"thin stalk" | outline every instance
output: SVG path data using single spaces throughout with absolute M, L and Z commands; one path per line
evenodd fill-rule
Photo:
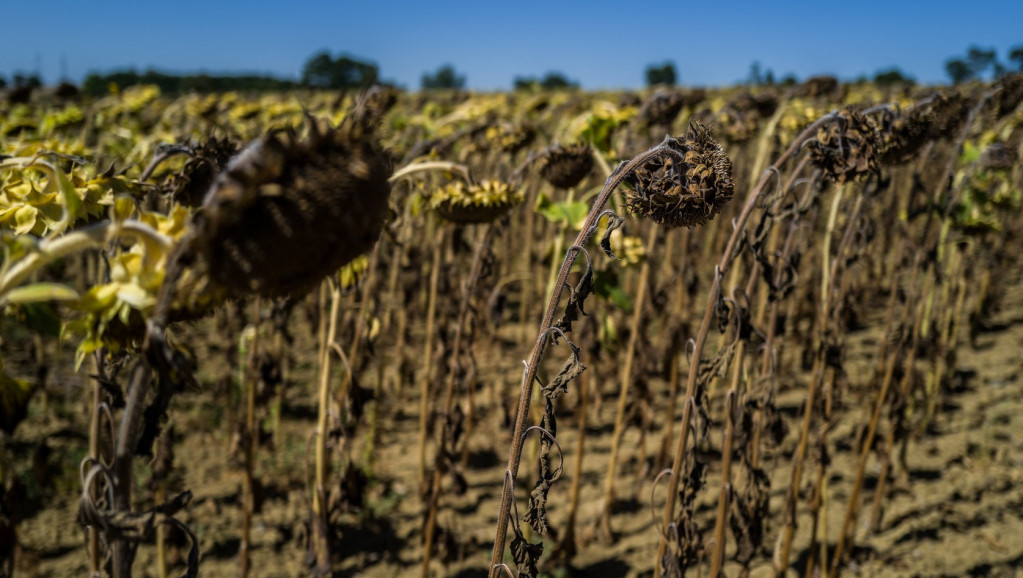
M 461 373 L 460 357 L 462 350 L 462 343 L 476 285 L 482 272 L 483 258 L 489 247 L 494 227 L 492 223 L 487 223 L 477 244 L 468 278 L 464 286 L 453 341 L 450 364 L 444 398 L 444 414 L 446 418 L 452 414 L 455 388 Z M 428 515 L 424 535 L 424 554 L 421 570 L 422 578 L 428 578 L 436 525 L 437 510 L 441 491 L 441 475 L 443 469 L 440 462 L 447 446 L 451 441 L 452 434 L 449 430 L 449 420 L 445 419 L 442 428 L 440 446 L 432 478 Z
M 498 520 L 494 547 L 489 572 L 490 578 L 497 578 L 501 571 L 503 554 L 510 517 L 511 502 L 514 496 L 514 488 L 520 462 L 522 445 L 528 420 L 532 391 L 541 360 L 548 344 L 548 334 L 567 282 L 569 274 L 583 246 L 596 231 L 598 222 L 611 195 L 625 177 L 648 159 L 659 154 L 676 154 L 663 143 L 618 166 L 608 179 L 597 196 L 573 244 L 569 249 L 563 262 L 552 294 L 548 302 L 524 372 L 509 453 L 509 460 L 502 491 L 502 497 L 498 512 Z
M 246 356 L 244 382 L 246 390 L 245 439 L 245 475 L 243 481 L 243 513 L 240 555 L 241 577 L 246 578 L 251 570 L 251 531 L 254 508 L 255 447 L 257 442 L 257 436 L 255 416 L 257 377 L 256 363 L 259 344 L 259 330 L 261 318 L 261 300 L 258 296 L 254 299 L 253 310 L 253 332 Z
M 433 357 L 437 294 L 440 270 L 441 258 L 446 235 L 443 228 L 435 241 L 430 272 L 430 282 L 428 298 L 422 373 L 420 377 L 419 463 L 419 482 L 421 487 L 425 487 L 426 479 L 426 458 L 427 434 L 429 421 L 430 391 Z
M 818 127 L 834 115 L 828 114 L 812 123 L 790 146 L 769 169 L 765 170 L 757 184 L 751 192 L 738 218 L 733 221 L 733 231 L 728 240 L 716 270 L 708 296 L 707 307 L 696 340 L 686 387 L 686 402 L 683 407 L 682 424 L 680 430 L 680 438 L 676 450 L 667 489 L 667 499 L 663 515 L 654 575 L 657 578 L 661 577 L 661 565 L 667 546 L 664 529 L 673 521 L 679 487 L 693 412 L 700 360 L 715 314 L 715 305 L 720 295 L 722 277 L 727 273 L 746 225 L 760 197 L 764 193 L 773 173 L 798 151 L 803 142 L 817 131 Z
M 617 471 L 618 454 L 625 427 L 627 405 L 632 383 L 633 366 L 641 328 L 651 267 L 649 258 L 643 261 L 640 268 L 638 286 L 630 327 L 630 336 L 625 355 L 625 359 L 620 376 L 620 390 L 608 468 L 605 479 L 603 506 L 600 518 L 600 527 L 606 541 L 613 541 L 610 525 L 610 517 L 615 505 L 614 483 Z M 659 228 L 650 226 L 645 251 L 648 256 L 653 252 Z
M 330 344 L 334 342 L 336 337 L 340 304 L 342 298 L 339 283 L 329 282 L 321 286 L 321 302 L 329 287 L 330 301 L 330 313 L 326 320 L 321 318 L 321 328 L 326 322 L 326 329 L 321 331 L 321 340 L 319 353 L 318 398 L 318 412 L 315 442 L 315 481 L 312 504 L 313 514 L 313 545 L 316 562 L 316 573 L 321 574 L 330 573 L 330 553 L 328 535 L 328 516 L 326 500 L 327 474 L 328 464 L 326 447 L 327 439 L 327 426 L 329 410 L 329 394 L 331 355 Z

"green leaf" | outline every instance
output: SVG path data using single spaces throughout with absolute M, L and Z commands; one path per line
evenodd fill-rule
M 597 271 L 594 276 L 594 293 L 600 297 L 611 302 L 618 308 L 627 313 L 632 311 L 633 301 L 629 295 L 619 284 L 618 276 L 614 271 L 604 271 Z
M 575 226 L 584 220 L 589 211 L 589 205 L 583 201 L 563 202 L 552 202 L 544 196 L 540 197 L 537 209 L 549 222 Z
M 7 299 L 9 303 L 22 304 L 43 302 L 50 301 L 77 301 L 80 297 L 79 293 L 68 286 L 56 283 L 36 283 L 31 285 L 15 288 L 8 293 Z

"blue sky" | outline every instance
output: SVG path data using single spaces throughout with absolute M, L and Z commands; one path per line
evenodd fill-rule
M 5 2 L 0 12 L 0 74 L 9 80 L 15 71 L 40 72 L 46 83 L 56 82 L 63 74 L 77 82 L 89 71 L 105 72 L 132 67 L 140 71 L 151 67 L 166 72 L 257 72 L 298 79 L 305 60 L 324 48 L 335 55 L 343 53 L 378 64 L 383 78 L 417 90 L 422 75 L 450 62 L 466 78 L 469 89 L 509 89 L 515 76 L 541 76 L 548 71 L 559 71 L 588 89 L 643 87 L 646 65 L 673 60 L 682 84 L 711 86 L 730 84 L 745 79 L 754 60 L 780 77 L 791 72 L 800 78 L 829 72 L 847 80 L 895 66 L 924 83 L 946 82 L 944 61 L 962 54 L 972 45 L 996 49 L 1003 63 L 1010 47 L 1023 45 L 1023 0 L 900 2 L 752 1 L 633 3 L 604 1 L 404 2 L 387 1 L 295 2 L 184 0 L 132 2 L 50 0 L 46 2 Z

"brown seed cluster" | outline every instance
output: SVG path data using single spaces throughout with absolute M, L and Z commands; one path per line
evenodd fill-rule
M 308 135 L 303 139 L 293 133 L 273 134 L 253 142 L 232 160 L 213 183 L 196 221 L 196 247 L 208 266 L 210 278 L 225 290 L 243 294 L 284 295 L 305 292 L 324 277 L 371 248 L 381 231 L 388 207 L 390 166 L 387 158 L 377 144 L 365 122 L 347 119 L 340 127 L 330 128 L 310 118 L 307 122 Z
M 633 187 L 627 194 L 627 208 L 632 213 L 649 219 L 666 227 L 691 227 L 703 224 L 717 215 L 734 194 L 734 186 L 731 175 L 731 162 L 706 128 L 698 122 L 693 122 L 684 138 L 668 138 L 667 146 L 681 155 L 682 159 L 669 155 L 657 156 L 642 164 L 626 180 Z
M 189 207 L 197 207 L 201 205 L 216 177 L 238 151 L 238 146 L 232 141 L 228 139 L 218 139 L 214 137 L 204 142 L 193 150 L 192 156 L 185 164 L 179 173 L 171 177 L 166 187 L 175 201 Z
M 774 95 L 768 94 L 756 96 L 744 92 L 725 104 L 716 116 L 716 123 L 722 127 L 724 136 L 728 141 L 736 143 L 745 142 L 759 132 L 759 124 L 762 119 L 773 114 L 777 107 L 777 99 Z
M 570 146 L 555 145 L 545 150 L 538 160 L 540 175 L 554 187 L 566 189 L 576 186 L 588 175 L 594 164 L 592 148 L 587 144 L 578 144 Z
M 808 143 L 813 161 L 824 173 L 825 177 L 838 183 L 842 183 L 857 179 L 879 169 L 875 130 L 862 113 L 851 109 L 847 109 L 838 113 L 831 119 L 818 128 L 816 138 Z
M 662 88 L 655 91 L 643 102 L 638 112 L 638 116 L 647 127 L 659 126 L 664 127 L 670 127 L 686 102 L 682 94 L 677 91 Z

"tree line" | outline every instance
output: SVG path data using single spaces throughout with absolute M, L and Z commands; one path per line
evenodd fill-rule
M 163 93 L 246 91 L 271 91 L 300 88 L 343 90 L 364 88 L 376 84 L 394 84 L 382 79 L 377 64 L 346 54 L 333 56 L 326 50 L 314 54 L 305 62 L 299 81 L 264 75 L 173 74 L 150 69 L 140 73 L 132 69 L 116 71 L 104 74 L 94 72 L 87 75 L 81 87 L 85 95 L 104 96 L 112 89 L 139 84 L 157 85 Z M 971 46 L 964 56 L 950 58 L 945 63 L 945 70 L 953 84 L 999 77 L 1010 72 L 1023 71 L 1023 44 L 1009 49 L 1006 63 L 1002 63 L 994 49 Z M 515 90 L 577 89 L 578 83 L 559 71 L 551 71 L 542 76 L 516 76 L 511 83 Z M 422 74 L 420 88 L 424 90 L 463 89 L 466 84 L 466 76 L 458 72 L 452 64 L 444 64 L 434 71 Z M 650 65 L 644 71 L 647 86 L 673 86 L 679 82 L 679 74 L 672 60 Z M 753 62 L 745 82 L 751 85 L 789 85 L 797 82 L 796 76 L 789 74 L 777 80 L 771 69 L 762 69 L 760 62 Z M 0 74 L 0 88 L 29 89 L 43 85 L 38 74 L 14 73 L 10 83 Z M 880 84 L 911 83 L 915 80 L 896 68 L 889 68 L 876 73 L 871 80 Z M 868 81 L 865 76 L 855 82 Z

